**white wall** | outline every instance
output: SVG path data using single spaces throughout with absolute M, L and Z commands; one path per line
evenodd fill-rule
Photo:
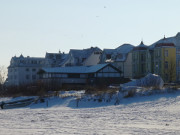
M 99 63 L 100 61 L 100 55 L 102 54 L 96 54 L 92 53 L 85 61 L 83 64 L 85 66 L 95 65 Z
M 125 78 L 132 78 L 132 53 L 131 52 L 127 54 L 127 57 L 125 61 L 119 62 L 115 62 L 113 65 L 123 72 L 122 74 L 123 74 Z
M 39 78 L 38 74 L 37 73 L 41 67 L 12 67 L 14 68 L 9 68 L 8 75 L 8 85 L 14 85 L 27 84 L 32 83 L 38 80 Z M 28 71 L 25 69 L 29 69 L 29 71 Z
M 132 78 L 132 53 L 131 52 L 129 53 L 128 54 L 126 61 L 124 63 L 124 77 L 127 78 Z

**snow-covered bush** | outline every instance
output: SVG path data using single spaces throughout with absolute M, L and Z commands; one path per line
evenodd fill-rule
M 135 96 L 138 92 L 143 91 L 145 88 L 134 86 L 127 86 L 125 87 L 121 87 L 120 91 L 119 92 L 121 93 L 121 97 L 125 97 L 126 98 Z
M 122 88 L 132 86 L 142 87 L 151 88 L 158 89 L 162 89 L 162 88 L 164 84 L 164 82 L 162 78 L 158 75 L 153 74 L 149 73 L 148 75 L 140 79 L 126 83 L 121 86 Z
M 153 74 L 149 73 L 148 75 L 140 79 L 126 83 L 120 86 L 119 92 L 121 93 L 121 97 L 132 97 L 136 95 L 148 95 L 152 93 L 152 90 L 159 90 L 157 89 L 161 90 L 164 84 L 164 82 L 160 76 L 158 75 Z

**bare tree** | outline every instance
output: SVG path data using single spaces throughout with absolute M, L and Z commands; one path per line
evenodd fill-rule
M 168 66 L 164 65 L 164 69 L 165 67 L 164 72 L 164 78 L 166 82 L 171 82 L 175 81 L 176 77 L 176 67 L 175 62 L 170 61 L 168 64 Z
M 175 81 L 176 77 L 176 65 L 171 62 L 169 66 L 170 67 L 169 70 L 169 81 L 171 82 Z
M 4 66 L 0 65 L 0 87 L 1 85 L 0 89 L 3 89 L 3 85 L 7 77 L 7 68 Z

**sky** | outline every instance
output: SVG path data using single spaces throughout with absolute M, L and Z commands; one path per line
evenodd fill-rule
M 129 43 L 136 46 L 140 44 L 141 40 L 143 40 L 145 45 L 149 45 L 164 37 L 164 35 L 167 37 L 175 36 L 180 30 L 180 0 L 0 0 L 0 65 L 8 66 L 10 62 L 11 57 L 21 55 L 35 57 L 44 57 L 46 52 L 58 53 L 59 51 L 68 53 L 70 49 L 83 49 L 97 46 L 102 49 L 106 48 L 113 49 L 125 43 Z

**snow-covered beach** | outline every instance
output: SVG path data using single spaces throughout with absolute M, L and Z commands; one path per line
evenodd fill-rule
M 180 134 L 180 92 L 173 92 L 171 93 L 157 94 L 149 96 L 141 96 L 129 98 L 125 98 L 121 100 L 119 105 L 113 105 L 113 103 L 109 103 L 93 101 L 86 101 L 86 107 L 83 102 L 79 104 L 83 105 L 77 108 L 75 100 L 73 98 L 65 98 L 63 99 L 55 97 L 51 99 L 48 99 L 48 108 L 46 102 L 44 103 L 33 104 L 25 108 L 13 109 L 8 109 L 0 110 L 0 134 L 3 135 L 37 135 L 74 134 L 79 134 L 83 135 L 88 134 L 98 135 L 111 134 L 124 134 L 122 135 L 131 134 L 169 134 Z

